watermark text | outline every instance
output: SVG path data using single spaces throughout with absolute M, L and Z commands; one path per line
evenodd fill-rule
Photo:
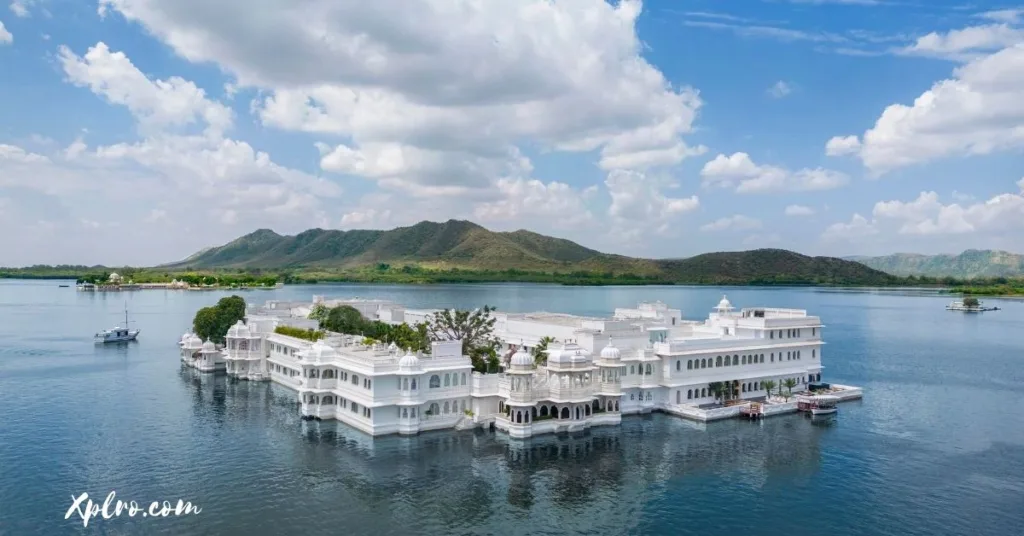
M 141 505 L 135 501 L 123 501 L 116 498 L 116 491 L 111 491 L 101 503 L 96 503 L 90 498 L 88 493 L 83 493 L 77 496 L 72 496 L 72 503 L 65 515 L 65 521 L 76 514 L 81 520 L 84 527 L 89 525 L 90 520 L 100 517 L 108 520 L 125 514 L 130 517 L 156 518 L 199 514 L 202 510 L 199 506 L 180 499 L 175 502 L 169 501 L 152 501 L 147 506 Z

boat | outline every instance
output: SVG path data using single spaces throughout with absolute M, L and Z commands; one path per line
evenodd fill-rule
M 837 405 L 840 399 L 838 397 L 830 395 L 812 395 L 798 397 L 798 410 L 810 413 L 812 416 L 833 414 L 837 413 L 838 409 Z
M 135 341 L 140 331 L 139 329 L 132 329 L 128 328 L 129 322 L 128 318 L 127 303 L 125 309 L 125 323 L 124 327 L 116 327 L 96 333 L 94 337 L 96 343 L 107 343 L 120 342 Z
M 66 284 L 60 284 L 59 287 L 62 288 L 69 288 L 70 285 Z
M 978 313 L 986 311 L 996 311 L 1000 309 L 997 307 L 985 307 L 981 301 L 977 301 L 976 305 L 967 305 L 962 301 L 954 301 L 946 306 L 946 310 L 956 311 L 960 311 L 968 313 Z

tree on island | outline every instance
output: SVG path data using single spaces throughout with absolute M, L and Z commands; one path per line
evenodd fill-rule
M 977 298 L 973 297 L 965 297 L 962 302 L 965 307 L 978 307 L 980 302 Z
M 462 353 L 471 357 L 474 369 L 479 372 L 495 372 L 500 364 L 497 354 L 501 342 L 492 334 L 496 319 L 489 314 L 496 309 L 486 305 L 482 308 L 471 311 L 446 309 L 436 312 L 427 319 L 425 329 L 430 339 L 435 341 L 452 340 L 462 340 Z
M 321 321 L 321 327 L 338 333 L 353 334 L 364 334 L 369 321 L 365 319 L 359 311 L 351 306 L 344 305 L 330 309 L 325 320 Z
M 246 305 L 244 299 L 236 295 L 219 299 L 215 306 L 202 308 L 196 313 L 193 323 L 193 331 L 203 340 L 209 340 L 223 345 L 225 336 L 229 328 L 240 320 L 244 320 Z
M 535 364 L 540 365 L 545 365 L 547 362 L 547 355 L 546 351 L 551 343 L 556 342 L 556 338 L 549 336 L 543 336 L 531 352 L 531 354 L 534 359 Z

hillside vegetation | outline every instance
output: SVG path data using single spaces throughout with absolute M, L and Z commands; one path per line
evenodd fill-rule
M 994 250 L 968 250 L 958 255 L 928 255 L 900 253 L 891 255 L 875 257 L 851 257 L 847 260 L 854 260 L 872 268 L 897 276 L 920 275 L 935 277 L 974 278 L 985 277 L 1024 277 L 1024 255 Z
M 288 237 L 264 228 L 219 247 L 208 248 L 182 261 L 159 267 L 164 270 L 193 270 L 226 269 L 285 271 L 300 279 L 395 282 L 506 280 L 596 283 L 786 284 L 895 285 L 899 279 L 852 261 L 826 257 L 811 257 L 785 250 L 767 249 L 739 252 L 710 253 L 684 259 L 653 260 L 606 254 L 569 241 L 526 231 L 494 232 L 468 221 L 450 220 L 444 223 L 424 222 L 388 231 L 370 230 L 345 231 L 313 229 Z

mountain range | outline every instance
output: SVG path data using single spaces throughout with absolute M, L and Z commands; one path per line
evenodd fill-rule
M 442 223 L 424 221 L 414 225 L 390 230 L 334 230 L 312 229 L 293 235 L 280 235 L 268 229 L 260 229 L 218 247 L 207 248 L 182 261 L 162 266 L 167 269 L 226 269 L 331 270 L 352 270 L 381 264 L 414 266 L 431 269 L 510 270 L 568 273 L 575 272 L 627 274 L 681 283 L 752 284 L 790 283 L 852 285 L 892 285 L 898 278 L 853 261 L 830 257 L 813 257 L 778 249 L 709 253 L 683 259 L 645 259 L 603 253 L 566 240 L 523 230 L 496 233 L 469 221 L 450 220 Z
M 846 257 L 845 259 L 859 262 L 875 269 L 898 276 L 919 275 L 938 277 L 972 278 L 979 277 L 1017 277 L 1024 276 L 1024 255 L 995 250 L 977 250 L 971 249 L 957 255 L 948 254 L 928 255 L 902 253 L 873 257 Z

